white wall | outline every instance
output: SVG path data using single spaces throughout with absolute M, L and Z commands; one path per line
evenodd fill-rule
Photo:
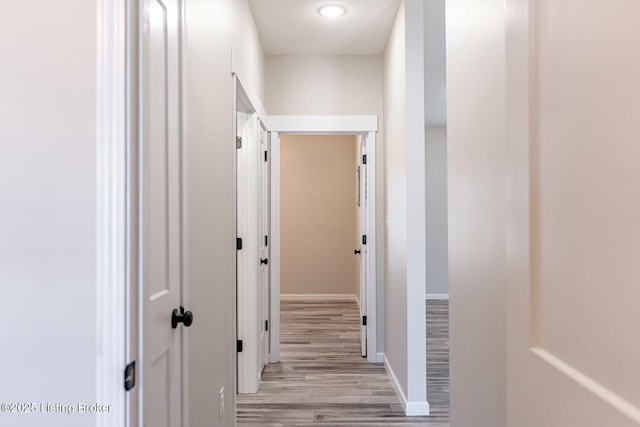
M 446 51 L 445 0 L 430 0 L 424 2 L 424 40 L 425 54 L 424 58 L 425 84 L 425 117 L 427 127 L 433 128 L 446 127 Z
M 266 108 L 269 114 L 277 115 L 378 115 L 377 159 L 383 159 L 384 147 L 383 92 L 383 61 L 381 56 L 266 56 Z M 384 307 L 384 226 L 380 220 L 377 231 L 379 241 L 377 257 L 378 319 L 383 319 Z M 377 201 L 377 218 L 384 218 L 384 168 L 380 162 L 376 175 Z M 378 324 L 377 341 L 378 353 L 384 350 L 384 325 Z
M 404 14 L 405 6 L 404 1 L 400 5 L 384 54 L 384 104 L 386 125 L 384 136 L 386 142 L 385 147 L 386 204 L 385 209 L 386 226 L 385 269 L 386 274 L 385 281 L 385 357 L 392 368 L 402 388 L 406 391 L 407 383 L 406 350 L 407 346 L 406 301 L 406 171 L 405 149 L 406 143 L 405 117 L 406 79 Z
M 427 231 L 426 262 L 427 267 L 426 292 L 428 298 L 443 298 L 448 294 L 447 180 L 446 164 L 447 160 L 446 141 L 446 45 L 445 22 L 445 0 L 431 0 L 424 3 L 424 35 L 425 113 L 426 130 L 425 139 L 426 163 L 426 227 Z
M 234 66 L 245 80 L 244 84 L 251 87 L 257 94 L 263 93 L 263 53 L 247 0 L 189 0 L 187 4 L 188 29 L 186 119 L 188 174 L 186 184 L 186 205 L 188 244 L 186 258 L 188 289 L 186 305 L 194 314 L 194 324 L 189 329 L 189 382 L 188 410 L 192 427 L 215 426 L 232 426 L 234 417 L 235 341 L 234 323 L 235 311 L 235 253 L 229 249 L 235 247 L 234 188 L 234 165 L 235 147 L 232 126 L 232 76 L 231 49 L 234 49 Z M 226 407 L 224 419 L 219 421 L 218 394 L 221 387 L 225 388 Z
M 405 0 L 400 7 L 384 55 L 384 103 L 386 126 L 385 138 L 386 143 L 387 233 L 387 272 L 385 294 L 385 354 L 388 366 L 397 379 L 397 385 L 407 401 L 407 413 L 424 413 L 428 408 L 426 401 L 426 342 L 424 293 L 426 277 L 425 206 L 426 192 L 425 188 L 424 75 L 423 4 L 418 0 Z
M 4 324 L 0 329 L 0 365 L 3 370 L 0 383 L 0 402 L 21 402 L 74 404 L 94 401 L 96 397 L 96 40 L 96 3 L 79 0 L 33 4 L 16 0 L 2 2 L 0 6 L 0 95 L 0 294 Z M 95 415 L 1 413 L 0 424 L 18 427 L 35 427 L 47 425 L 63 425 L 71 427 L 95 426 Z
M 448 229 L 447 206 L 447 131 L 445 127 L 439 128 L 426 128 L 425 133 L 426 203 L 426 290 L 427 298 L 442 298 L 449 293 L 448 278 Z
M 503 0 L 447 0 L 447 120 L 449 237 L 451 424 L 455 426 L 502 427 L 506 425 L 506 406 L 505 255 L 505 158 L 506 154 L 505 125 L 505 8 Z

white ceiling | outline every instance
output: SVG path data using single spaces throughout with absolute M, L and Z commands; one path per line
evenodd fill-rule
M 399 0 L 249 0 L 266 55 L 377 55 L 383 53 L 400 1 Z M 316 10 L 324 4 L 340 4 L 347 8 L 347 13 L 340 18 L 326 18 L 319 15 Z

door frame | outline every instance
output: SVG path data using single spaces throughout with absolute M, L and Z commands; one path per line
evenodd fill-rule
M 259 349 L 248 342 L 258 344 L 259 334 L 257 314 L 259 298 L 257 292 L 253 293 L 250 284 L 257 281 L 259 264 L 250 262 L 251 257 L 259 260 L 257 218 L 257 197 L 252 201 L 249 196 L 257 191 L 259 147 L 250 147 L 243 141 L 242 151 L 234 150 L 234 216 L 236 224 L 236 237 L 242 239 L 243 247 L 241 251 L 236 250 L 237 270 L 235 296 L 234 334 L 237 340 L 243 340 L 243 351 L 238 353 L 233 347 L 235 366 L 235 393 L 243 394 L 258 392 L 261 377 Z M 267 126 L 265 119 L 266 115 L 264 108 L 252 87 L 247 85 L 237 71 L 233 71 L 233 143 L 238 134 L 236 113 L 241 109 L 250 113 L 249 121 L 253 127 L 252 135 L 257 141 L 260 122 Z M 237 207 L 243 202 L 245 210 L 241 212 Z
M 278 116 L 272 115 L 265 118 L 268 129 L 271 133 L 271 279 L 270 288 L 271 302 L 270 337 L 271 343 L 270 362 L 274 363 L 280 361 L 280 217 L 280 135 L 292 134 L 305 135 L 367 135 L 367 167 L 371 168 L 369 172 L 367 216 L 367 244 L 370 255 L 367 259 L 367 360 L 372 363 L 377 363 L 377 311 L 376 272 L 377 262 L 376 215 L 376 134 L 378 130 L 378 116 Z
M 143 397 L 140 386 L 142 382 L 143 332 L 141 301 L 142 284 L 139 279 L 139 249 L 142 218 L 139 211 L 141 170 L 139 161 L 140 141 L 140 77 L 139 70 L 141 0 L 97 0 L 97 56 L 96 79 L 97 83 L 96 104 L 96 228 L 96 286 L 97 337 L 96 366 L 96 401 L 104 405 L 111 405 L 110 411 L 96 414 L 96 427 L 138 427 L 143 425 Z M 183 117 L 186 110 L 185 77 L 185 0 L 180 0 L 179 10 L 181 30 L 180 41 L 180 135 L 182 139 L 182 169 L 186 169 L 186 122 Z M 188 408 L 188 358 L 183 356 L 188 346 L 188 337 L 182 334 L 182 406 Z M 124 389 L 124 371 L 129 362 L 136 362 L 135 385 L 129 392 Z M 181 298 L 188 305 L 188 276 L 183 268 Z M 182 262 L 186 264 L 187 256 L 186 233 L 183 232 L 181 243 L 183 249 Z M 182 411 L 182 427 L 189 427 L 188 411 Z M 185 230 L 188 226 L 183 202 L 181 227 Z M 182 198 L 187 192 L 184 178 L 181 183 Z
M 96 146 L 96 183 L 97 187 L 96 210 L 96 310 L 97 314 L 96 325 L 97 340 L 96 359 L 96 400 L 102 404 L 112 406 L 110 411 L 96 414 L 97 427 L 138 427 L 137 408 L 139 386 L 126 393 L 123 386 L 123 371 L 129 360 L 138 354 L 137 317 L 131 313 L 132 296 L 138 295 L 131 281 L 131 270 L 135 263 L 130 250 L 132 231 L 135 227 L 130 203 L 133 192 L 130 180 L 133 165 L 130 153 L 137 142 L 137 61 L 130 60 L 137 57 L 137 2 L 128 0 L 97 0 L 97 15 L 98 33 L 97 41 Z

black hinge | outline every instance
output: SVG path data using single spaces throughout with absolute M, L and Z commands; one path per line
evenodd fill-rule
M 264 161 L 266 162 L 268 158 L 268 156 L 267 151 L 264 151 Z
M 265 331 L 269 331 L 269 321 L 267 320 L 265 320 Z
M 265 235 L 264 238 L 265 242 L 265 246 L 268 246 L 268 236 Z
M 236 138 L 236 148 L 238 149 L 242 148 L 242 137 L 238 136 Z
M 124 373 L 124 385 L 125 391 L 129 391 L 135 387 L 136 367 L 136 362 L 134 361 L 126 366 Z
M 237 238 L 236 241 L 236 249 L 238 250 L 242 250 L 243 246 L 243 243 L 242 238 Z
M 237 351 L 238 353 L 243 351 L 243 341 L 241 340 L 237 340 Z
M 367 316 L 362 316 L 362 325 L 365 326 L 367 325 Z
M 362 244 L 366 245 L 367 243 L 367 235 L 363 235 L 362 238 Z
M 366 165 L 367 163 L 367 156 L 366 154 L 362 156 L 363 160 L 362 163 Z

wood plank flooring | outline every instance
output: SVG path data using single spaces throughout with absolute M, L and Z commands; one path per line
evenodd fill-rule
M 428 417 L 406 417 L 383 364 L 369 364 L 360 354 L 359 310 L 354 302 L 283 301 L 281 307 L 281 362 L 267 366 L 263 374 L 263 381 L 257 394 L 239 395 L 237 401 L 237 414 L 238 426 L 288 427 L 319 426 L 399 426 L 449 427 L 448 316 L 448 305 L 446 301 L 427 301 L 427 338 L 429 351 L 427 355 L 428 391 L 432 415 Z

